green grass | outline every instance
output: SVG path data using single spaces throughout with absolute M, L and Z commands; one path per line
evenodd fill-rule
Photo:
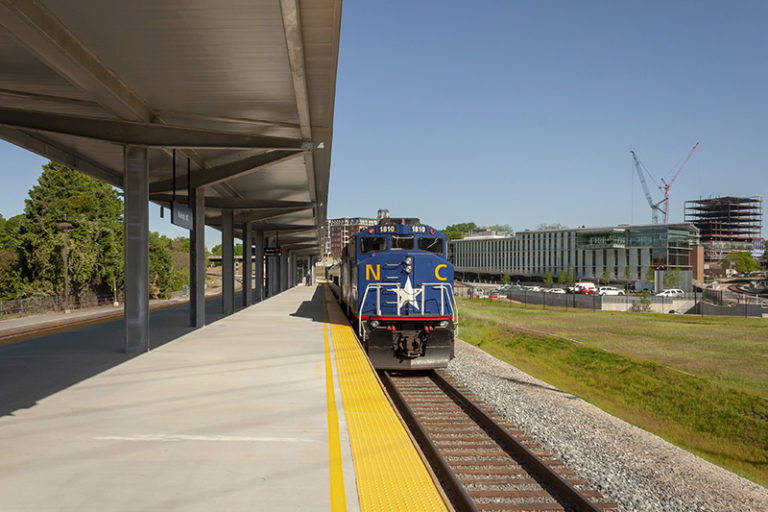
M 721 466 L 768 487 L 768 320 L 715 317 L 695 317 L 572 310 L 564 311 L 533 309 L 507 303 L 484 300 L 461 300 L 460 305 L 461 338 L 539 378 L 591 402 L 610 413 L 658 435 Z

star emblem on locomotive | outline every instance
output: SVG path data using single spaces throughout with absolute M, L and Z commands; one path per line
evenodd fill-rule
M 416 310 L 420 310 L 417 300 L 422 293 L 424 288 L 414 289 L 411 283 L 410 276 L 408 276 L 404 285 L 403 288 L 395 289 L 398 297 L 398 310 L 403 306 L 407 304 L 413 305 Z

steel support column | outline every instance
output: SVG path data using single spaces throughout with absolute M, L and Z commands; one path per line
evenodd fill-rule
M 253 303 L 252 298 L 252 254 L 253 252 L 252 247 L 253 243 L 251 227 L 251 223 L 244 223 L 243 228 L 243 253 L 242 276 L 243 304 L 244 307 L 250 306 Z
M 264 298 L 264 239 L 263 232 L 259 230 L 254 233 L 255 237 L 254 239 L 255 245 L 254 249 L 255 263 L 255 284 L 254 289 L 255 293 L 254 302 L 261 302 Z
M 189 206 L 193 211 L 193 228 L 190 232 L 190 325 L 197 328 L 203 327 L 205 323 L 205 199 L 204 187 L 191 188 Z
M 222 215 L 222 312 L 225 316 L 234 313 L 234 241 L 233 214 L 233 210 L 223 210 Z
M 124 163 L 125 167 L 124 186 L 125 199 L 124 208 L 124 251 L 125 303 L 124 307 L 125 321 L 125 352 L 149 351 L 149 246 L 149 215 L 148 211 L 149 193 L 148 150 L 144 147 L 126 146 L 124 150 Z
M 291 277 L 293 270 L 293 258 L 291 253 L 287 253 L 286 260 L 287 266 L 285 280 L 285 290 L 290 289 L 292 285 L 291 281 Z
M 291 288 L 296 285 L 297 263 L 297 259 L 295 254 L 289 254 L 289 265 L 288 284 L 287 288 Z
M 309 263 L 310 281 L 310 285 L 314 285 L 316 282 L 316 277 L 315 273 L 316 267 L 314 259 L 314 256 L 309 256 Z
M 280 289 L 279 277 L 280 275 L 280 261 L 281 257 L 278 255 L 270 255 L 266 257 L 267 271 L 267 277 L 266 281 L 267 291 L 267 296 L 272 297 L 279 293 Z M 267 244 L 270 247 L 275 247 L 276 245 L 273 238 L 269 238 Z
M 279 292 L 284 292 L 287 288 L 288 262 L 286 251 L 279 255 Z

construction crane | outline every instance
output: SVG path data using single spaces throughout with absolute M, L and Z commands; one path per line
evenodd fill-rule
M 699 141 L 698 140 L 690 151 L 670 182 L 668 184 L 662 177 L 661 180 L 662 184 L 659 188 L 664 190 L 665 197 L 663 201 L 664 205 L 663 209 L 664 215 L 664 224 L 667 224 L 668 217 L 669 191 L 672 185 L 676 180 L 685 166 L 688 162 L 699 145 Z
M 654 202 L 650 194 L 643 172 L 644 171 L 652 177 L 645 167 L 640 161 L 634 151 L 630 151 L 633 157 L 635 168 L 640 180 L 647 200 L 652 212 L 652 220 L 653 224 L 658 224 L 658 212 L 663 213 L 663 223 L 668 224 L 668 216 L 670 189 L 688 162 L 699 145 L 699 141 L 697 141 L 668 184 L 662 177 L 658 188 L 664 191 L 664 199 L 658 202 Z
M 647 183 L 643 174 L 644 167 L 633 150 L 629 151 L 632 155 L 634 161 L 634 165 L 643 188 L 644 193 L 652 213 L 652 224 L 658 224 L 658 212 L 666 213 L 659 205 L 663 202 L 663 200 L 657 203 L 654 203 L 648 187 Z

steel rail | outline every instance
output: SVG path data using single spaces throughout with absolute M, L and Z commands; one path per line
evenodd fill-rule
M 503 448 L 518 458 L 534 476 L 551 485 L 558 497 L 572 506 L 579 512 L 602 512 L 602 509 L 595 505 L 564 478 L 556 472 L 539 457 L 524 445 L 476 404 L 453 386 L 438 372 L 433 372 L 432 376 L 434 381 L 446 392 L 463 407 L 470 411 L 495 438 Z
M 448 463 L 443 457 L 424 429 L 416 418 L 415 414 L 408 405 L 405 399 L 395 385 L 387 371 L 378 371 L 380 378 L 392 400 L 406 423 L 412 434 L 420 445 L 432 468 L 435 472 L 452 500 L 456 512 L 478 512 L 476 505 Z

